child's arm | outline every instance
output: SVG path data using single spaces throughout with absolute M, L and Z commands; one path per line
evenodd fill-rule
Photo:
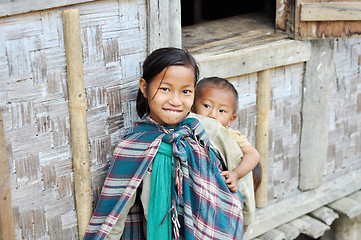
M 244 154 L 243 159 L 239 165 L 232 171 L 235 171 L 238 175 L 238 179 L 240 179 L 241 178 L 254 169 L 260 160 L 260 156 L 258 152 L 253 146 L 249 145 L 250 146 L 242 147 L 241 149 L 243 153 Z
M 258 152 L 253 146 L 249 145 L 250 146 L 242 147 L 241 149 L 244 155 L 243 154 L 243 159 L 237 167 L 231 171 L 224 171 L 220 174 L 226 178 L 226 180 L 225 181 L 229 188 L 232 192 L 237 192 L 237 188 L 236 181 L 244 176 L 250 172 L 257 164 L 260 160 L 260 156 Z

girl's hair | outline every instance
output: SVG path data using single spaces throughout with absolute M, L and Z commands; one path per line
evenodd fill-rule
M 209 78 L 204 78 L 198 82 L 197 87 L 195 93 L 195 99 L 198 99 L 196 98 L 201 97 L 202 92 L 205 87 L 211 86 L 228 91 L 232 92 L 232 93 L 234 97 L 234 106 L 233 113 L 235 113 L 237 111 L 238 107 L 238 93 L 234 86 L 226 79 L 217 77 L 207 77 Z
M 195 86 L 197 82 L 199 77 L 199 69 L 197 64 L 193 56 L 186 51 L 181 49 L 175 48 L 161 48 L 154 51 L 145 59 L 143 66 L 143 73 L 142 77 L 146 82 L 148 86 L 153 79 L 157 75 L 170 66 L 176 66 L 174 65 L 183 66 L 189 65 L 193 68 L 194 72 Z M 136 101 L 136 109 L 139 117 L 143 117 L 145 114 L 150 112 L 148 101 L 143 95 L 139 88 Z

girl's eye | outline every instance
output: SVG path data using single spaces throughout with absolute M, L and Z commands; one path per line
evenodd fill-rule
M 219 112 L 222 113 L 226 113 L 226 111 L 222 109 L 220 109 Z
M 207 104 L 202 105 L 206 108 L 210 108 L 211 107 Z
M 161 87 L 160 90 L 167 92 L 169 91 L 169 88 L 163 87 Z
M 191 92 L 191 90 L 183 90 L 183 93 L 186 94 L 192 93 Z

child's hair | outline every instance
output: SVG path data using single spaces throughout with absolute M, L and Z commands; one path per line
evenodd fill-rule
M 195 86 L 197 82 L 199 77 L 199 69 L 197 64 L 193 56 L 186 51 L 181 49 L 169 47 L 170 48 L 161 48 L 153 51 L 145 60 L 143 66 L 143 73 L 142 77 L 146 82 L 148 86 L 153 79 L 153 78 L 163 71 L 165 69 L 171 66 L 184 66 L 188 65 L 192 67 L 194 71 Z M 137 112 L 139 117 L 143 117 L 145 114 L 150 112 L 148 101 L 143 95 L 139 88 L 137 96 L 136 103 Z
M 238 108 L 238 93 L 234 86 L 226 79 L 217 77 L 207 77 L 209 78 L 204 78 L 200 80 L 197 84 L 197 87 L 195 93 L 195 102 L 197 98 L 201 96 L 202 92 L 203 89 L 208 86 L 212 86 L 221 89 L 228 90 L 232 92 L 234 96 L 234 110 L 233 108 L 234 114 Z
M 253 170 L 252 170 L 254 186 L 254 192 L 256 196 L 256 193 L 261 183 L 262 179 L 262 168 L 260 163 L 259 162 Z

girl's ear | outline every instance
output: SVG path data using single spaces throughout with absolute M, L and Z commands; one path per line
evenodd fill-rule
M 144 78 L 140 78 L 139 83 L 139 88 L 145 98 L 147 98 L 147 84 Z

